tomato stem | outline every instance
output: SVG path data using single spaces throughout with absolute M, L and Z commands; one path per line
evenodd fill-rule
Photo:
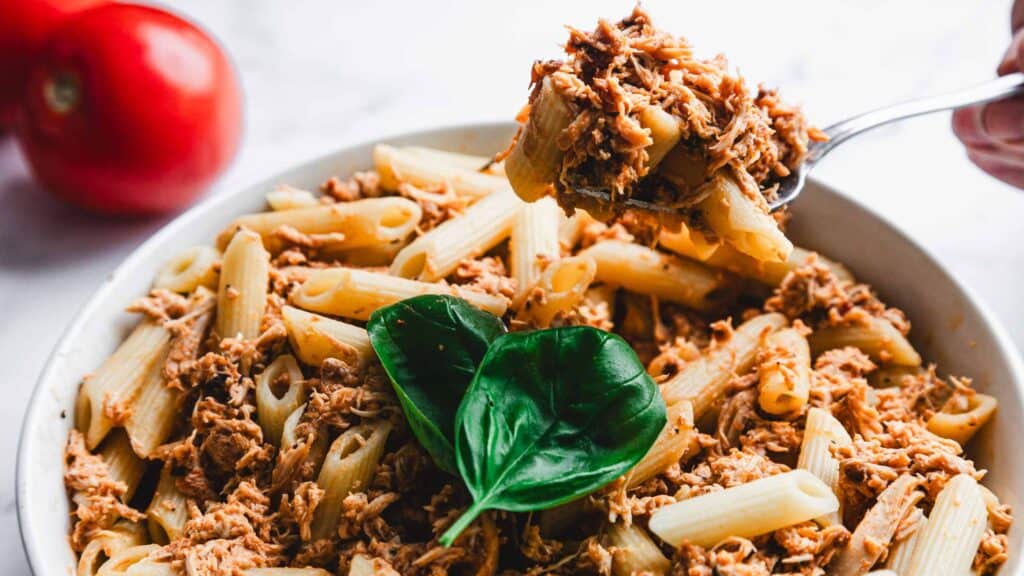
M 78 82 L 74 75 L 68 72 L 58 72 L 49 78 L 44 85 L 44 99 L 50 109 L 56 114 L 65 115 L 71 112 L 77 106 L 80 91 Z

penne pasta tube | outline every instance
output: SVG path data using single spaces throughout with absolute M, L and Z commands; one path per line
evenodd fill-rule
M 458 166 L 451 163 L 438 163 L 436 155 L 424 155 L 422 151 L 416 152 L 387 145 L 377 145 L 373 151 L 374 165 L 380 176 L 380 183 L 383 188 L 389 190 L 398 190 L 401 183 L 407 183 L 422 189 L 435 190 L 448 186 L 458 195 L 473 199 L 485 197 L 495 192 L 507 189 L 509 185 L 504 177 Z
M 550 76 L 546 76 L 541 82 L 537 96 L 532 100 L 529 118 L 521 128 L 513 149 L 505 161 L 505 172 L 516 194 L 525 201 L 531 202 L 549 194 L 553 183 L 558 180 L 564 153 L 558 144 L 559 136 L 570 124 L 575 116 L 567 101 L 554 85 Z
M 454 271 L 463 260 L 480 256 L 508 237 L 523 204 L 510 190 L 504 189 L 496 192 L 469 207 L 462 215 L 449 219 L 420 237 L 399 251 L 390 267 L 390 273 L 395 276 L 431 282 L 440 280 Z
M 167 386 L 164 377 L 164 367 L 169 349 L 168 344 L 159 359 L 150 366 L 144 378 L 139 391 L 132 403 L 131 412 L 125 425 L 125 429 L 135 451 L 142 457 L 148 457 L 169 437 L 178 414 L 178 401 L 181 395 L 179 390 Z
M 642 109 L 639 116 L 640 123 L 650 134 L 652 142 L 646 149 L 648 159 L 646 164 L 648 171 L 653 172 L 667 155 L 669 151 L 675 147 L 683 136 L 679 119 L 659 106 L 649 105 Z
M 283 227 L 289 227 L 303 234 L 325 237 L 332 234 L 327 243 L 332 249 L 347 249 L 385 244 L 403 240 L 415 231 L 422 217 L 422 210 L 416 202 L 402 197 L 381 197 L 326 204 L 321 204 L 311 207 L 251 214 L 236 219 L 218 239 L 218 245 L 223 249 L 238 229 L 245 229 L 259 234 L 267 250 L 275 254 L 285 248 L 285 242 L 274 233 Z
M 539 327 L 548 327 L 558 314 L 570 310 L 582 301 L 596 273 L 596 263 L 588 256 L 576 256 L 564 258 L 550 264 L 541 276 L 533 290 L 526 294 L 519 311 L 518 318 Z
M 832 454 L 832 446 L 843 446 L 852 443 L 852 439 L 841 423 L 827 410 L 812 406 L 807 413 L 804 433 L 798 458 L 797 467 L 809 471 L 820 479 L 836 494 L 839 481 L 839 462 Z M 841 508 L 818 520 L 829 525 L 842 524 L 842 513 Z
M 907 366 L 920 366 L 922 361 L 920 356 L 904 335 L 897 330 L 887 319 L 878 317 L 867 317 L 862 322 L 852 325 L 828 326 L 817 329 L 808 338 L 813 354 L 816 356 L 828 350 L 850 346 L 858 348 L 873 359 L 881 362 Z
M 234 338 L 251 339 L 259 336 L 262 319 L 265 311 L 268 291 L 270 266 L 267 253 L 264 249 L 259 235 L 249 230 L 240 230 L 232 238 L 224 253 L 219 283 L 217 303 L 216 331 L 223 338 Z
M 900 521 L 913 510 L 924 495 L 918 488 L 923 480 L 914 474 L 906 473 L 890 483 L 879 495 L 874 504 L 863 517 L 853 532 L 848 543 L 830 563 L 830 574 L 837 576 L 861 576 L 877 563 L 891 541 L 899 526 Z
M 154 562 L 147 560 L 148 556 L 158 551 L 161 547 L 155 544 L 133 546 L 122 549 L 102 564 L 96 576 L 172 576 L 176 574 L 171 568 L 170 564 L 158 565 L 154 566 Z
M 364 328 L 285 305 L 282 309 L 282 315 L 293 351 L 304 364 L 318 368 L 328 358 L 336 358 L 353 367 L 362 366 L 369 360 L 375 357 L 367 332 Z
M 87 447 L 91 450 L 96 448 L 114 425 L 122 423 L 115 417 L 122 416 L 127 418 L 130 404 L 150 373 L 150 369 L 165 355 L 171 335 L 166 328 L 151 320 L 145 320 L 137 326 L 129 336 L 92 376 L 85 380 L 78 395 L 76 405 L 76 426 L 84 433 Z
M 206 246 L 194 246 L 171 258 L 158 273 L 154 283 L 154 288 L 159 288 L 187 294 L 192 292 L 201 286 L 211 289 L 215 289 L 218 281 L 218 273 L 217 266 L 220 260 L 220 253 L 212 247 Z
M 627 489 L 634 488 L 663 472 L 673 465 L 680 463 L 688 453 L 694 453 L 698 450 L 697 435 L 693 419 L 693 407 L 691 402 L 682 400 L 667 407 L 667 421 L 666 426 L 646 454 L 628 474 Z
M 658 233 L 658 244 L 668 250 L 682 256 L 705 263 L 717 250 L 723 246 L 720 242 L 709 240 L 706 235 L 689 227 L 685 224 L 680 223 L 680 228 L 675 231 L 663 229 Z
M 267 203 L 273 211 L 282 211 L 315 207 L 321 204 L 312 192 L 284 185 L 266 194 Z
M 578 254 L 592 257 L 597 265 L 595 280 L 616 285 L 636 293 L 656 296 L 665 301 L 676 302 L 698 310 L 713 309 L 712 293 L 724 287 L 726 280 L 723 274 L 712 270 L 698 263 L 678 258 L 634 243 L 615 240 L 606 240 L 593 245 Z
M 179 334 L 165 348 L 159 359 L 150 366 L 140 389 L 131 403 L 130 414 L 124 426 L 136 454 L 143 458 L 150 458 L 161 444 L 167 441 L 179 420 L 182 389 L 167 384 L 165 374 L 169 355 L 180 339 L 202 341 L 213 318 L 216 296 L 212 291 L 202 286 L 197 288 L 190 298 L 189 312 L 186 316 L 170 322 L 168 326 L 188 322 L 185 326 L 186 334 Z M 188 360 L 179 353 L 175 357 L 175 361 L 181 362 Z
M 731 170 L 721 170 L 706 183 L 702 192 L 706 197 L 699 205 L 700 211 L 708 225 L 717 236 L 740 252 L 748 255 L 759 261 L 787 262 L 793 247 L 791 243 L 780 230 L 777 223 L 768 212 L 763 197 L 753 198 L 747 195 L 736 178 L 741 177 L 750 181 L 745 188 L 757 190 L 757 185 L 747 173 L 733 174 Z
M 677 374 L 660 386 L 667 406 L 686 399 L 693 403 L 694 419 L 699 421 L 722 397 L 731 376 L 744 374 L 752 368 L 762 341 L 769 334 L 785 326 L 788 321 L 780 314 L 773 313 L 757 316 L 735 328 L 729 339 L 703 354 L 701 358 L 688 364 Z
M 415 146 L 405 146 L 400 148 L 403 153 L 422 157 L 438 164 L 470 171 L 498 175 L 504 175 L 503 163 L 493 161 L 493 157 L 461 153 L 434 148 Z
M 561 253 L 559 241 L 559 228 L 562 212 L 553 198 L 543 198 L 521 207 L 514 220 L 510 236 L 509 248 L 511 277 L 516 281 L 516 291 L 514 302 L 518 302 L 538 282 L 545 265 L 558 259 Z
M 955 396 L 948 401 L 939 412 L 934 413 L 927 423 L 928 430 L 939 436 L 954 440 L 962 446 L 966 445 L 978 430 L 988 422 L 995 413 L 998 405 L 997 399 L 989 395 L 977 393 L 967 397 Z
M 422 282 L 363 270 L 347 268 L 330 268 L 316 271 L 296 290 L 292 293 L 291 300 L 297 307 L 315 312 L 359 320 L 368 320 L 373 311 L 411 297 L 423 294 L 451 294 L 465 299 L 476 307 L 498 316 L 503 316 L 509 303 L 503 297 L 443 284 Z
M 621 523 L 609 524 L 605 537 L 606 543 L 611 549 L 612 555 L 612 573 L 616 576 L 632 576 L 636 574 L 663 575 L 669 571 L 671 564 L 660 549 L 643 528 L 635 524 L 627 526 Z
M 369 425 L 361 425 L 348 429 L 334 441 L 327 453 L 318 476 L 317 483 L 324 492 L 323 499 L 315 511 L 312 527 L 313 540 L 329 537 L 338 526 L 343 501 L 350 493 L 365 490 L 370 481 L 382 455 L 391 426 L 385 421 Z
M 95 576 L 105 562 L 127 548 L 146 544 L 146 536 L 145 531 L 139 523 L 122 520 L 110 528 L 100 531 L 91 538 L 86 546 L 79 555 L 75 576 Z
M 585 227 L 589 224 L 595 221 L 586 211 L 580 210 L 576 210 L 571 216 L 567 216 L 563 210 L 560 214 L 560 219 L 558 233 L 560 247 L 563 252 L 572 252 L 579 242 Z
M 650 518 L 649 529 L 663 540 L 673 546 L 679 546 L 685 541 L 709 548 L 729 537 L 750 538 L 825 515 L 838 510 L 839 502 L 829 487 L 814 475 L 804 470 L 793 470 L 722 490 L 698 496 L 657 509 Z
M 794 328 L 785 328 L 768 335 L 760 354 L 758 372 L 759 377 L 758 390 L 758 402 L 761 409 L 770 414 L 778 416 L 799 414 L 807 404 L 809 395 L 811 377 L 810 350 L 806 339 L 801 332 Z
M 928 520 L 926 517 L 919 520 L 917 529 L 904 539 L 893 543 L 885 566 L 898 576 L 902 576 L 909 573 L 910 565 L 914 551 L 927 524 Z
M 122 500 L 126 503 L 132 499 L 145 471 L 145 464 L 135 453 L 127 436 L 121 428 L 111 432 L 100 448 L 99 454 L 107 466 L 109 477 L 113 480 L 124 483 L 127 488 Z
M 398 241 L 393 243 L 347 249 L 333 249 L 329 247 L 320 252 L 321 256 L 335 259 L 344 266 L 357 267 L 388 267 L 400 251 L 406 245 L 404 241 Z
M 949 576 L 969 574 L 975 556 L 987 525 L 987 511 L 978 483 L 968 474 L 960 474 L 949 480 L 937 497 L 928 521 L 922 530 L 907 569 L 901 576 Z
M 166 464 L 161 471 L 160 477 L 155 492 L 146 512 L 148 531 L 153 542 L 164 545 L 178 537 L 181 533 L 188 518 L 188 509 L 187 498 L 177 487 L 175 478 L 171 473 L 171 467 Z
M 303 404 L 305 397 L 305 379 L 293 356 L 285 354 L 277 357 L 266 369 L 257 376 L 255 394 L 256 398 L 257 418 L 266 440 L 275 445 L 280 446 L 284 424 L 288 417 Z

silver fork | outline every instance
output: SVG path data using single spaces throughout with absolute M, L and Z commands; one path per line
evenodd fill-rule
M 804 162 L 788 176 L 780 181 L 777 198 L 769 204 L 772 211 L 794 201 L 803 190 L 808 174 L 825 155 L 850 138 L 868 130 L 899 120 L 935 112 L 959 108 L 992 101 L 1024 93 L 1024 73 L 1014 73 L 976 86 L 941 95 L 913 100 L 866 112 L 831 125 L 823 130 L 829 137 L 829 141 L 812 143 Z M 637 199 L 630 198 L 621 202 L 628 207 L 647 212 L 673 212 L 672 208 Z M 573 191 L 580 195 L 607 201 L 609 192 L 600 189 L 578 188 Z

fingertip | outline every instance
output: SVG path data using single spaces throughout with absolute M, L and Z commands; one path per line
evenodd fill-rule
M 954 134 L 965 144 L 978 143 L 986 143 L 991 140 L 985 133 L 984 126 L 982 122 L 983 105 L 958 109 L 953 112 L 951 123 Z
M 1024 141 L 1024 97 L 1017 96 L 989 103 L 981 107 L 974 120 L 976 132 L 983 138 L 1002 144 L 1016 145 Z

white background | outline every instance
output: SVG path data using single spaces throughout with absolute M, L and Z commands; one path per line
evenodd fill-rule
M 558 56 L 566 24 L 589 28 L 599 15 L 616 18 L 629 12 L 633 1 L 518 1 L 508 3 L 439 1 L 357 2 L 334 0 L 180 0 L 169 7 L 196 20 L 223 42 L 238 66 L 246 94 L 246 130 L 241 155 L 216 190 L 230 190 L 264 178 L 292 164 L 354 142 L 404 130 L 465 121 L 510 119 L 525 99 L 531 60 Z M 1009 37 L 1009 0 L 835 0 L 719 1 L 645 1 L 660 26 L 688 37 L 704 56 L 722 52 L 750 79 L 782 87 L 786 98 L 802 103 L 810 117 L 823 126 L 863 109 L 968 85 L 990 78 Z M 33 383 L 62 329 L 111 270 L 164 221 L 119 221 L 84 215 L 58 203 L 32 184 L 11 140 L 0 138 L 0 464 L 0 574 L 27 574 L 16 528 L 13 476 L 18 429 Z M 885 128 L 843 146 L 815 174 L 865 201 L 927 247 L 1001 317 L 1018 344 L 1024 344 L 1024 194 L 992 180 L 970 165 L 949 129 L 946 113 Z

